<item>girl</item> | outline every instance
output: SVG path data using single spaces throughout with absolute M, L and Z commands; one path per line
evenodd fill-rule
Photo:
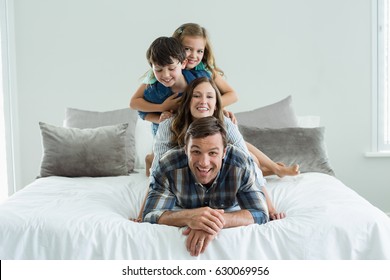
M 199 25 L 194 23 L 185 23 L 175 30 L 172 36 L 180 41 L 185 48 L 187 61 L 186 69 L 204 70 L 208 71 L 211 75 L 221 94 L 222 102 L 222 106 L 225 107 L 234 103 L 238 100 L 237 94 L 232 87 L 228 84 L 224 78 L 224 73 L 221 69 L 217 67 L 214 55 L 209 38 L 207 30 Z

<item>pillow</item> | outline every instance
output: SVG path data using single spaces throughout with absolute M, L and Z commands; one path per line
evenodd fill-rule
M 320 116 L 297 116 L 298 123 L 298 127 L 303 127 L 308 128 L 319 127 L 320 125 Z
M 302 128 L 298 127 L 273 129 L 275 128 L 258 128 L 239 125 L 239 129 L 245 140 L 255 146 L 275 162 L 284 162 L 286 165 L 299 164 L 301 172 L 319 172 L 331 175 L 335 175 L 331 167 L 328 158 L 324 140 L 325 127 L 309 128 Z
M 90 129 L 83 129 L 59 127 L 40 122 L 39 124 L 41 129 L 43 149 L 44 150 L 40 173 L 40 177 L 55 176 L 77 177 L 82 176 L 94 177 L 101 176 L 110 176 L 127 175 L 128 171 L 126 161 L 125 150 L 126 130 L 129 124 L 121 124 L 113 126 L 108 126 Z
M 144 169 L 146 168 L 145 163 L 145 156 L 148 154 L 153 152 L 153 142 L 154 138 L 152 133 L 152 129 L 151 122 L 143 120 L 140 118 L 138 118 L 135 130 L 135 143 L 136 153 L 135 164 L 135 168 L 140 169 Z
M 126 156 L 128 169 L 129 173 L 133 171 L 135 164 L 135 136 L 134 138 L 136 122 L 138 117 L 136 111 L 129 108 L 126 108 L 112 111 L 102 112 L 89 111 L 71 108 L 66 109 L 64 124 L 65 127 L 82 128 L 94 128 L 104 126 L 115 125 L 117 124 L 128 123 L 128 127 L 126 133 Z
M 263 128 L 267 127 L 272 128 L 295 127 L 298 127 L 297 117 L 293 109 L 292 104 L 292 98 L 293 97 L 289 96 L 284 99 L 280 101 L 273 104 L 250 111 L 236 113 L 235 115 L 239 124 L 250 126 Z

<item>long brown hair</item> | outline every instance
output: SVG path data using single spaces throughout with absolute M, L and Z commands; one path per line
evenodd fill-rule
M 221 95 L 214 81 L 206 77 L 202 77 L 194 80 L 188 85 L 181 98 L 179 108 L 177 113 L 174 118 L 172 122 L 171 128 L 172 134 L 171 142 L 173 143 L 173 146 L 184 146 L 184 141 L 186 132 L 189 126 L 193 121 L 193 116 L 191 115 L 190 106 L 194 90 L 199 84 L 204 83 L 209 83 L 214 89 L 216 93 L 216 107 L 213 116 L 220 120 L 224 123 L 224 118 L 221 97 Z
M 208 33 L 206 29 L 198 24 L 194 23 L 184 23 L 180 27 L 176 29 L 172 36 L 173 37 L 178 39 L 182 43 L 185 36 L 201 37 L 205 40 L 205 44 L 204 55 L 202 61 L 205 64 L 206 68 L 212 72 L 214 78 L 214 75 L 218 74 L 222 76 L 225 74 L 221 69 L 217 67 L 214 54 L 211 45 Z

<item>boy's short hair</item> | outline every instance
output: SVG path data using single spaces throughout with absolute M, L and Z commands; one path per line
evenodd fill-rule
M 185 143 L 187 144 L 190 138 L 194 139 L 203 138 L 214 135 L 219 133 L 221 134 L 224 148 L 227 146 L 227 139 L 225 126 L 223 122 L 213 116 L 209 116 L 194 120 L 188 128 L 185 137 Z
M 173 59 L 177 59 L 181 64 L 186 58 L 186 53 L 184 48 L 178 39 L 171 37 L 159 37 L 152 42 L 146 53 L 146 57 L 150 65 L 156 64 L 160 66 L 165 66 L 174 63 Z

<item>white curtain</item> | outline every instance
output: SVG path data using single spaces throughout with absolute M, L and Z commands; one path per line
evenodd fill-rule
M 8 195 L 7 172 L 6 158 L 5 137 L 4 114 L 4 109 L 3 104 L 4 106 L 3 80 L 2 61 L 0 55 L 0 90 L 1 94 L 0 103 L 0 154 L 0 202 L 2 202 Z
M 3 70 L 2 55 L 0 55 L 0 203 L 6 198 L 8 197 L 7 171 L 6 149 L 5 138 L 6 140 L 5 133 L 4 110 L 4 99 L 3 74 Z M 1 35 L 2 40 L 0 46 L 0 54 L 3 54 L 2 49 L 3 42 L 3 38 Z M 3 2 L 2 4 L 1 8 L 3 8 Z M 2 27 L 4 27 L 3 22 L 2 23 Z

